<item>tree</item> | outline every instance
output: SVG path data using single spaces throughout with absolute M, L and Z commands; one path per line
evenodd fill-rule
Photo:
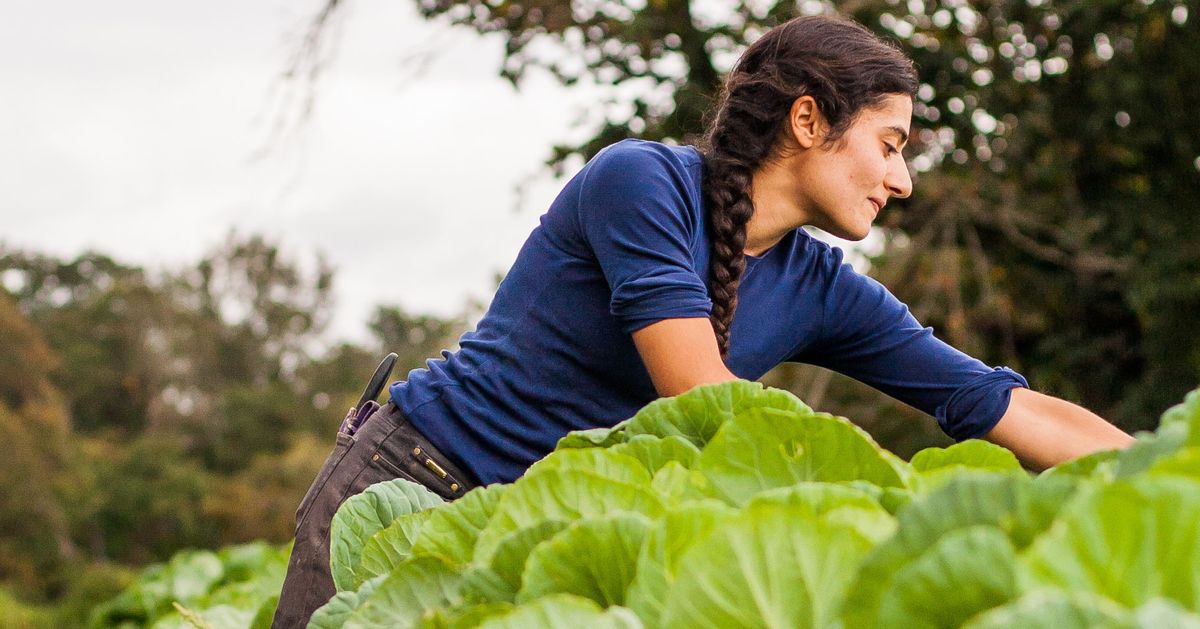
M 176 319 L 171 328 L 170 342 L 174 365 L 169 392 L 175 409 L 174 418 L 190 439 L 190 451 L 201 456 L 207 466 L 230 472 L 249 464 L 256 452 L 282 452 L 290 431 L 307 428 L 313 421 L 311 402 L 296 374 L 312 358 L 318 335 L 328 319 L 331 305 L 332 270 L 319 256 L 310 272 L 261 236 L 240 237 L 231 233 L 224 243 L 203 258 L 195 269 L 171 276 L 165 289 L 173 301 Z
M 73 428 L 86 433 L 107 429 L 139 431 L 152 411 L 154 400 L 164 384 L 164 337 L 168 304 L 140 268 L 121 264 L 102 254 L 86 252 L 69 261 L 40 254 L 16 251 L 0 252 L 0 271 L 7 279 L 19 310 L 32 321 L 57 357 L 48 373 L 52 383 L 61 390 L 70 392 L 70 415 Z M 23 390 L 30 390 L 16 373 L 13 379 L 1 378 Z
M 287 431 L 308 425 L 311 417 L 295 411 L 297 395 L 296 370 L 309 361 L 330 311 L 332 271 L 319 256 L 309 272 L 261 236 L 233 234 L 192 268 L 163 273 L 153 279 L 141 268 L 120 264 L 107 256 L 90 251 L 68 261 L 26 252 L 0 252 L 0 271 L 12 286 L 19 308 L 36 325 L 60 360 L 51 374 L 54 385 L 70 393 L 71 424 L 84 435 L 109 432 L 126 439 L 144 430 L 187 437 L 188 452 L 202 456 L 207 464 L 230 470 L 248 464 L 254 452 L 283 450 Z M 22 391 L 27 385 L 13 379 L 11 386 Z
M 67 441 L 70 431 L 62 396 L 50 381 L 50 374 L 58 360 L 33 324 L 21 314 L 7 294 L 0 291 L 0 373 L 0 443 L 4 444 L 4 456 L 0 456 L 0 582 L 14 582 L 26 593 L 40 590 L 55 580 L 62 565 L 77 554 L 70 536 L 68 516 L 62 500 L 62 490 L 70 481 L 70 446 Z
M 157 434 L 143 434 L 126 443 L 115 443 L 99 439 L 90 439 L 84 444 L 82 456 L 88 464 L 85 485 L 89 490 L 80 493 L 76 507 L 80 513 L 76 535 L 87 544 L 93 556 L 126 563 L 143 564 L 153 561 L 163 561 L 176 551 L 186 547 L 213 547 L 217 540 L 217 524 L 204 512 L 205 500 L 213 491 L 214 477 L 186 453 L 185 446 L 177 436 Z
M 394 352 L 398 353 L 397 369 L 401 376 L 409 370 L 423 367 L 427 359 L 438 357 L 442 350 L 454 350 L 460 335 L 466 330 L 466 322 L 461 318 L 441 318 L 436 316 L 411 314 L 396 306 L 378 306 L 368 325 L 379 345 L 381 353 Z
M 952 339 L 993 361 L 1014 363 L 1043 388 L 1086 404 L 1132 429 L 1151 428 L 1160 412 L 1200 382 L 1200 339 L 1189 331 L 1194 312 L 1200 311 L 1200 287 L 1190 280 L 1200 268 L 1199 223 L 1181 216 L 1181 208 L 1195 207 L 1199 186 L 1200 125 L 1188 111 L 1200 94 L 1200 29 L 1183 4 L 1106 1 L 1089 3 L 990 2 L 967 8 L 880 16 L 879 23 L 909 46 L 928 85 L 916 107 L 925 151 L 913 163 L 926 170 L 919 194 L 889 217 L 890 227 L 907 236 L 906 244 L 892 247 L 877 266 L 879 275 Z
M 309 357 L 315 337 L 324 327 L 329 317 L 333 271 L 319 255 L 312 271 L 306 273 L 298 262 L 283 255 L 278 246 L 257 235 L 243 237 L 231 232 L 224 242 L 202 259 L 195 269 L 173 277 L 175 299 L 190 318 L 192 336 L 184 342 L 194 350 L 203 345 L 210 350 L 196 353 L 196 365 L 210 382 L 240 382 L 261 386 L 291 377 L 298 365 Z
M 32 252 L 0 250 L 0 442 L 6 446 L 0 461 L 0 585 L 33 600 L 59 599 L 72 606 L 75 620 L 59 624 L 79 624 L 89 594 L 111 590 L 123 574 L 109 562 L 141 563 L 164 559 L 181 548 L 268 535 L 285 542 L 295 508 L 328 451 L 341 413 L 319 403 L 312 383 L 317 382 L 327 399 L 348 397 L 369 373 L 375 354 L 349 344 L 316 359 L 318 335 L 329 313 L 333 272 L 321 261 L 295 260 L 263 237 L 233 235 L 192 267 L 149 272 L 91 251 L 68 260 Z M 323 378 L 327 365 L 356 362 L 354 383 Z

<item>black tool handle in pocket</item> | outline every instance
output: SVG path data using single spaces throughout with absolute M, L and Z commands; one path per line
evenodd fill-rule
M 360 409 L 369 401 L 373 401 L 377 399 L 388 380 L 398 359 L 397 353 L 389 353 L 380 363 L 366 387 L 356 407 Z

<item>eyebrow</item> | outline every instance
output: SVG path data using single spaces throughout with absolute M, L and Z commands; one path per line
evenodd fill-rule
M 885 129 L 888 131 L 893 132 L 899 136 L 901 145 L 905 145 L 907 142 L 909 137 L 907 131 L 897 126 L 890 126 Z

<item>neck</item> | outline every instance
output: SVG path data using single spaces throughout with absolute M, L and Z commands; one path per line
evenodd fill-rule
M 786 235 L 804 224 L 807 213 L 799 204 L 801 196 L 795 188 L 795 177 L 791 173 L 792 159 L 783 158 L 765 161 L 753 175 L 751 196 L 755 209 L 747 224 L 745 254 L 759 256 L 776 244 Z

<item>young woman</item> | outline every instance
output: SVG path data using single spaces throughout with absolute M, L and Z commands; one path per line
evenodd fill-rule
M 797 361 L 825 366 L 856 378 L 935 416 L 944 431 L 956 439 L 982 437 L 1009 448 L 1030 467 L 1043 468 L 1092 451 L 1129 445 L 1131 437 L 1079 406 L 1032 392 L 1022 376 L 1006 368 L 991 368 L 934 338 L 885 287 L 843 265 L 842 252 L 810 237 L 801 227 L 809 224 L 844 239 L 862 239 L 889 199 L 909 196 L 912 185 L 901 151 L 907 141 L 917 77 L 910 59 L 857 24 L 837 19 L 805 16 L 778 26 L 753 43 L 730 73 L 701 148 L 629 140 L 607 147 L 569 182 L 533 231 L 476 330 L 461 337 L 461 348 L 390 386 L 390 401 L 353 436 L 339 432 L 338 445 L 299 508 L 296 542 L 275 625 L 298 626 L 334 593 L 329 566 L 329 524 L 338 504 L 371 484 L 400 476 L 418 481 L 449 500 L 477 485 L 512 481 L 569 431 L 616 424 L 659 396 L 675 395 L 701 384 L 759 377 L 782 361 Z

